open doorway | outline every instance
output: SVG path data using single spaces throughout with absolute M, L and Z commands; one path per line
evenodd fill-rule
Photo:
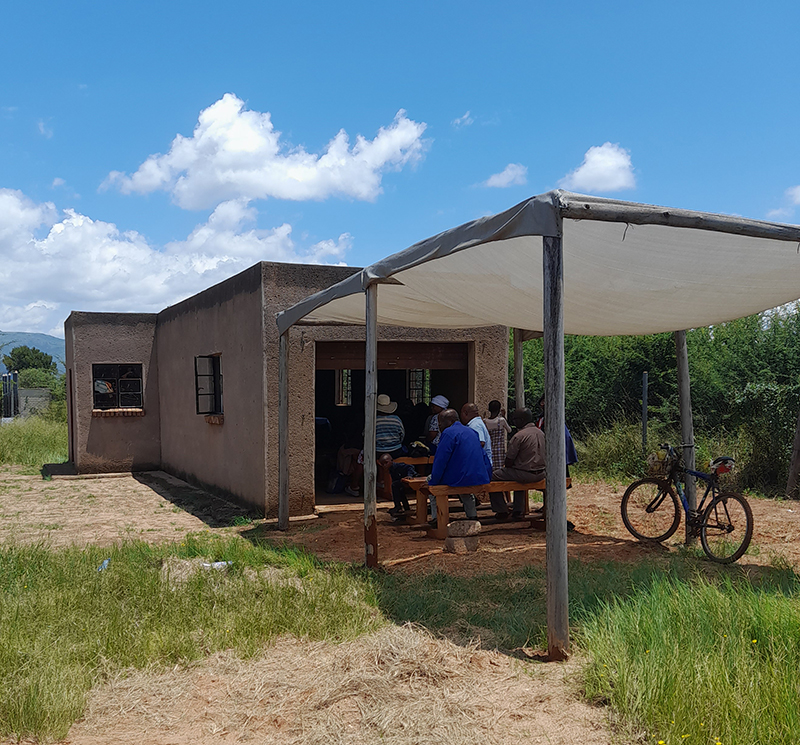
M 387 395 L 398 404 L 396 412 L 404 422 L 407 443 L 422 438 L 432 396 L 442 394 L 449 399 L 453 408 L 459 409 L 470 397 L 469 363 L 470 345 L 466 343 L 380 342 L 378 346 L 378 393 Z M 365 378 L 363 342 L 318 342 L 316 346 L 315 399 L 315 483 L 318 493 L 342 486 L 334 484 L 339 447 L 363 448 Z

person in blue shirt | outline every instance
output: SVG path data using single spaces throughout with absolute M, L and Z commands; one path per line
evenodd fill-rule
M 452 409 L 446 409 L 439 414 L 440 441 L 435 455 L 431 474 L 428 478 L 429 485 L 445 485 L 452 487 L 485 485 L 491 481 L 492 469 L 491 463 L 475 431 L 460 423 L 458 413 Z M 468 519 L 477 519 L 477 515 L 474 494 L 459 495 Z M 431 496 L 432 517 L 435 521 L 435 502 Z

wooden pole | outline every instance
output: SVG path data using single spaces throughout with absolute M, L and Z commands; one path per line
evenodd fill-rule
M 792 452 L 789 472 L 786 489 L 786 498 L 798 499 L 797 489 L 800 478 L 800 414 L 798 414 Z
M 289 329 L 279 336 L 279 367 L 278 371 L 279 385 L 279 467 L 278 471 L 279 489 L 278 514 L 278 530 L 287 530 L 289 526 L 289 470 L 288 457 L 289 425 L 288 402 L 288 339 Z
M 515 393 L 515 408 L 518 410 L 525 408 L 525 392 L 524 369 L 523 344 L 522 330 L 514 327 L 513 332 L 514 381 Z
M 367 567 L 378 567 L 376 483 L 376 435 L 377 363 L 377 298 L 378 284 L 372 284 L 366 288 L 366 309 L 365 314 L 366 328 L 365 375 L 364 485 L 364 524 L 365 562 Z
M 642 388 L 642 444 L 643 456 L 647 458 L 647 430 L 648 408 L 648 371 L 643 371 Z
M 687 343 L 685 330 L 675 332 L 679 405 L 684 464 L 686 468 L 695 470 L 695 454 L 693 425 Z M 697 510 L 697 503 L 695 481 L 694 477 L 687 475 L 685 483 L 685 493 L 690 510 Z M 686 520 L 686 544 L 693 542 L 688 522 Z
M 546 507 L 546 578 L 548 645 L 548 655 L 551 660 L 564 660 L 569 654 L 568 569 L 567 542 L 565 427 L 564 404 L 565 396 L 563 310 L 563 257 L 561 237 L 543 237 L 543 288 L 545 411 L 546 473 L 547 480 Z

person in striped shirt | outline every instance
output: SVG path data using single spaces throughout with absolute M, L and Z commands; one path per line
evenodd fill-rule
M 403 441 L 405 437 L 405 430 L 402 420 L 395 414 L 398 404 L 392 401 L 388 395 L 382 393 L 377 397 L 376 444 L 376 450 L 378 454 L 387 453 L 393 457 L 398 457 L 403 454 Z

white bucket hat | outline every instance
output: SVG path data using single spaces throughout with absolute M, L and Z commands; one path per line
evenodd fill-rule
M 398 405 L 396 402 L 392 402 L 389 396 L 385 394 L 380 394 L 377 398 L 377 405 L 376 407 L 378 412 L 388 414 L 394 413 Z

